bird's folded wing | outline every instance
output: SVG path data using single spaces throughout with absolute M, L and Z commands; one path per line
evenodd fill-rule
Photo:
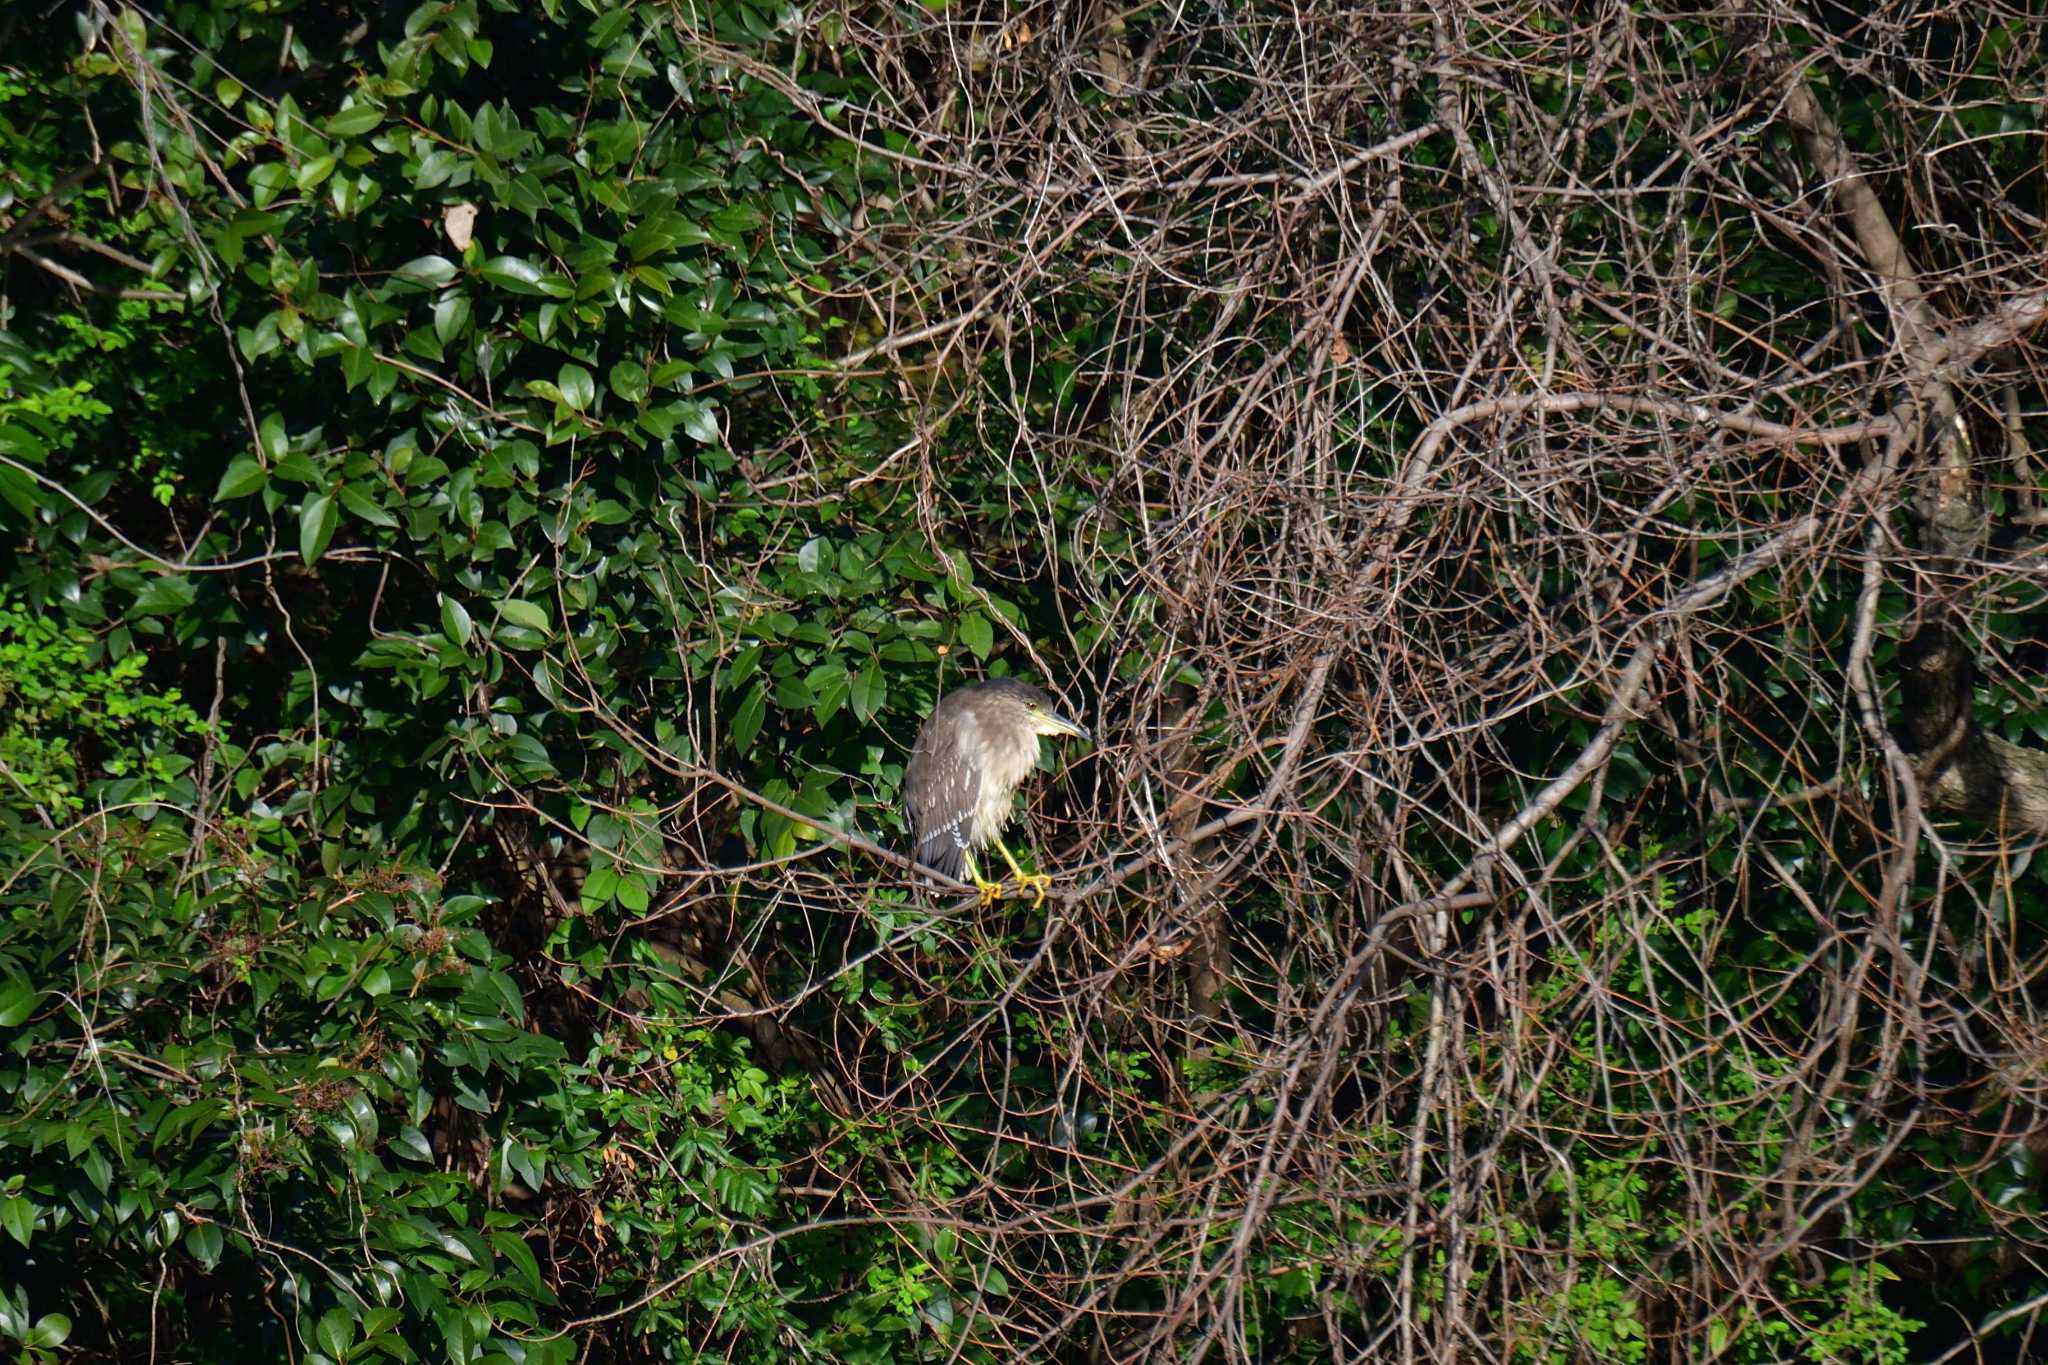
M 971 825 L 979 799 L 979 777 L 949 733 L 915 752 L 905 774 L 905 793 L 918 861 L 957 880 L 963 875 Z

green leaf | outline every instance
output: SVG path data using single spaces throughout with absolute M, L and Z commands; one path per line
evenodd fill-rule
M 321 482 L 320 469 L 308 456 L 300 452 L 286 452 L 275 459 L 272 473 L 276 477 L 313 486 Z
M 10 466 L 0 466 L 0 496 L 24 517 L 32 518 L 38 515 L 44 504 L 40 486 L 25 472 Z
M 223 473 L 214 495 L 214 502 L 220 502 L 241 497 L 260 490 L 268 484 L 268 472 L 252 455 L 244 454 L 235 457 Z
M 720 432 L 708 406 L 700 403 L 681 404 L 681 424 L 685 432 L 694 439 L 704 444 L 716 444 L 720 439 Z
M 442 295 L 436 302 L 433 316 L 436 337 L 444 346 L 460 336 L 468 327 L 472 311 L 470 300 L 465 293 L 450 291 Z
M 444 594 L 440 598 L 440 611 L 443 633 L 448 640 L 459 647 L 466 647 L 474 635 L 474 626 L 470 613 L 454 598 Z
M 183 1239 L 185 1246 L 209 1272 L 218 1264 L 224 1247 L 224 1237 L 218 1226 L 212 1223 L 196 1223 L 187 1229 Z
M 50 1350 L 62 1344 L 68 1337 L 72 1329 L 72 1320 L 64 1314 L 52 1312 L 41 1317 L 23 1339 L 24 1345 L 32 1349 Z
M 330 492 L 307 497 L 302 504 L 299 517 L 300 551 L 304 562 L 309 566 L 318 560 L 329 545 L 338 523 L 338 506 L 335 496 Z
M 275 462 L 285 457 L 289 447 L 288 435 L 283 416 L 279 413 L 273 412 L 266 415 L 259 424 L 258 439 L 262 454 L 270 461 Z
M 866 664 L 851 681 L 850 700 L 854 715 L 863 723 L 870 721 L 882 705 L 886 697 L 886 683 L 877 658 L 870 657 Z
M 428 255 L 415 258 L 391 272 L 394 283 L 421 289 L 433 289 L 442 287 L 454 279 L 458 273 L 458 266 L 439 255 Z
M 345 1309 L 335 1308 L 325 1313 L 317 1324 L 316 1337 L 323 1350 L 335 1360 L 345 1360 L 355 1335 L 355 1322 Z
M 371 105 L 356 105 L 337 112 L 327 119 L 325 126 L 327 132 L 335 137 L 352 138 L 371 131 L 383 121 L 384 111 Z
M 392 1147 L 407 1158 L 427 1164 L 434 1164 L 435 1157 L 431 1146 L 417 1127 L 405 1126 L 392 1138 Z
M 564 402 L 576 412 L 587 412 L 596 396 L 593 377 L 590 371 L 577 364 L 564 364 L 559 369 L 556 383 Z
M 612 390 L 618 397 L 629 403 L 638 404 L 647 396 L 649 389 L 648 375 L 644 366 L 629 360 L 622 360 L 613 365 L 609 374 L 609 383 Z
M 728 729 L 735 748 L 743 754 L 750 751 L 765 719 L 768 689 L 766 679 L 756 680 L 734 712 Z
M 522 258 L 507 255 L 494 258 L 478 267 L 479 273 L 487 280 L 515 293 L 562 298 L 573 296 L 574 288 L 568 281 L 544 271 L 533 263 Z
M 553 775 L 556 770 L 545 745 L 534 735 L 522 733 L 511 736 L 506 742 L 506 752 L 515 762 L 522 776 L 531 780 Z
M 330 155 L 313 158 L 301 164 L 294 173 L 294 180 L 301 191 L 310 191 L 326 180 L 337 164 L 337 157 Z
M 34 1206 L 28 1198 L 16 1196 L 0 1196 L 0 1226 L 24 1248 L 29 1247 L 34 1226 L 35 1214 Z
M 521 1238 L 509 1231 L 500 1230 L 491 1234 L 491 1243 L 514 1267 L 524 1282 L 528 1293 L 538 1298 L 545 1290 L 537 1260 L 532 1251 Z
M 585 879 L 580 892 L 581 905 L 587 911 L 599 910 L 612 901 L 619 883 L 619 878 L 615 869 L 608 864 L 601 867 L 593 867 Z
M 774 699 L 777 706 L 785 710 L 800 711 L 812 708 L 816 705 L 817 698 L 804 679 L 793 674 L 777 680 L 774 691 Z
M 174 614 L 190 606 L 196 598 L 196 587 L 190 578 L 179 575 L 164 575 L 152 579 L 143 587 L 131 609 L 131 615 L 140 616 L 169 615 Z
M 806 678 L 806 682 L 816 699 L 812 714 L 820 726 L 826 725 L 846 702 L 849 694 L 851 682 L 848 670 L 840 659 L 834 658 L 814 668 Z
M 265 162 L 252 168 L 249 175 L 253 203 L 259 208 L 266 208 L 275 202 L 291 183 L 291 170 L 284 162 Z
M 978 612 L 970 612 L 960 619 L 958 631 L 960 642 L 980 659 L 987 660 L 993 647 L 994 639 L 993 627 L 990 622 Z
M 553 625 L 547 609 L 536 603 L 521 599 L 508 599 L 500 604 L 500 612 L 504 620 L 512 624 L 543 633 L 550 631 Z
M 710 241 L 709 235 L 672 210 L 662 210 L 651 215 L 621 239 L 621 243 L 636 261 L 666 252 L 679 245 Z
M 0 422 L 0 452 L 37 465 L 44 465 L 47 461 L 48 449 L 47 444 L 22 426 L 7 422 Z M 6 339 L 8 334 L 0 331 L 0 339 Z
M 355 485 L 343 485 L 337 494 L 343 507 L 360 520 L 383 527 L 395 527 L 399 525 L 397 518 L 373 501 Z

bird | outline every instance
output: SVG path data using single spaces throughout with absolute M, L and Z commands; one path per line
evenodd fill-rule
M 958 881 L 964 870 L 980 892 L 984 907 L 1000 896 L 1002 883 L 984 880 L 976 866 L 974 852 L 994 843 L 1021 887 L 1035 891 L 1035 904 L 1043 905 L 1051 877 L 1023 872 L 999 835 L 1012 818 L 1014 794 L 1037 764 L 1040 736 L 1090 737 L 1083 727 L 1059 714 L 1045 691 L 1013 679 L 997 679 L 954 689 L 939 700 L 917 737 L 905 772 L 904 795 L 917 861 Z

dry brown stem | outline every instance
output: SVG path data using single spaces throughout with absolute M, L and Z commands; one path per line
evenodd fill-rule
M 1928 889 L 1921 872 L 1978 856 L 1923 815 L 1965 810 L 2048 832 L 2048 760 L 1998 736 L 1946 739 L 1972 694 L 1944 673 L 1949 725 L 1927 743 L 1890 734 L 1897 615 L 1948 602 L 1954 659 L 1977 659 L 1970 607 L 1991 580 L 2039 589 L 2039 562 L 1997 563 L 1981 511 L 2009 450 L 1979 455 L 1963 428 L 1983 412 L 2002 433 L 2044 407 L 2035 339 L 2048 316 L 2048 263 L 2022 217 L 1975 213 L 1995 180 L 1984 146 L 1952 131 L 1983 87 L 1913 45 L 1917 12 L 1893 5 L 1839 42 L 1777 7 L 1672 19 L 1621 6 L 1553 13 L 1480 3 L 1410 10 L 1320 1 L 1290 8 L 835 10 L 840 59 L 876 73 L 882 96 L 829 112 L 781 73 L 703 41 L 903 178 L 886 202 L 840 205 L 840 312 L 864 327 L 849 368 L 886 358 L 919 373 L 927 420 L 868 480 L 916 498 L 930 534 L 1059 605 L 1071 633 L 1039 648 L 1071 673 L 1103 740 L 1040 830 L 1069 875 L 1022 949 L 1014 926 L 947 911 L 848 958 L 923 990 L 942 973 L 916 942 L 1004 964 L 996 986 L 930 998 L 958 1024 L 940 1057 L 906 1071 L 854 1024 L 820 1057 L 849 1101 L 880 1124 L 922 1126 L 978 1083 L 989 1126 L 960 1137 L 967 1174 L 946 1215 L 1021 1291 L 963 1331 L 999 1356 L 1258 1360 L 1279 1348 L 1248 1333 L 1265 1282 L 1294 1258 L 1332 1307 L 1293 1318 L 1296 1348 L 1356 1361 L 1579 1357 L 1573 1295 L 1609 1271 L 1584 1250 L 1625 1176 L 1639 1220 L 1670 1218 L 1655 1266 L 1629 1283 L 1658 1359 L 1690 1358 L 1711 1328 L 1796 1318 L 1795 1287 L 1880 1253 L 1939 1274 L 1951 1252 L 1852 1226 L 1856 1193 L 1930 1133 L 1953 1136 L 1959 1168 L 1994 1159 L 1965 1094 L 2048 1037 L 2029 979 L 2045 967 L 1975 872 Z M 1049 1019 L 1058 1114 L 1010 1110 L 1023 1021 Z M 1845 90 L 1892 92 L 1890 141 L 1851 153 L 1835 106 Z M 1011 541 L 950 500 L 989 461 L 1011 474 Z M 1811 945 L 1769 978 L 1729 969 L 1730 942 L 1754 934 L 1808 935 Z M 794 865 L 774 894 L 834 923 L 839 891 Z M 2030 1141 L 2044 1129 L 2033 1091 L 2004 1085 L 2000 1131 Z M 1957 754 L 1992 763 L 1996 799 L 1952 792 Z M 1107 1154 L 1164 1129 L 1170 1154 L 1134 1172 Z M 1688 65 L 1672 56 L 1680 28 L 1724 55 Z M 1086 515 L 1057 515 L 1046 490 L 1086 490 Z M 814 981 L 762 1007 L 797 1013 L 826 988 Z M 1143 1084 L 1096 1089 L 1118 1066 L 1154 1068 Z M 2038 64 L 2041 26 L 2013 13 L 2014 31 Z

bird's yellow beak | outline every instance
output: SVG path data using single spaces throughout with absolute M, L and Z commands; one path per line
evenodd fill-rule
M 1036 715 L 1036 730 L 1039 735 L 1072 737 L 1087 740 L 1091 738 L 1088 731 L 1080 725 L 1054 712 L 1044 711 Z

